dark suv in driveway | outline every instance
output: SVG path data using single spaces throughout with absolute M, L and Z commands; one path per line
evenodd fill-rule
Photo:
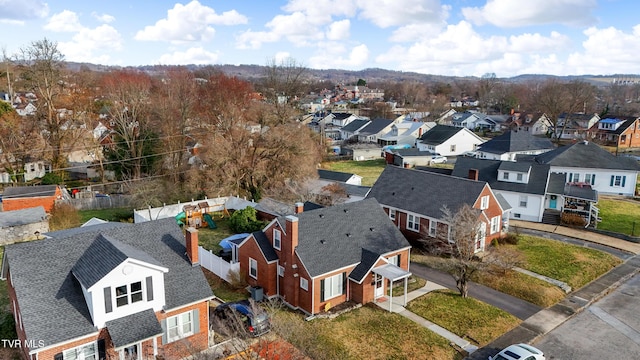
M 248 300 L 243 300 L 239 301 L 223 303 L 215 308 L 214 312 L 214 316 L 220 323 L 224 329 L 222 331 L 226 332 L 237 333 L 236 335 L 242 335 L 242 333 L 249 336 L 256 337 L 263 335 L 271 330 L 271 325 L 270 318 L 267 312 L 256 303 Z

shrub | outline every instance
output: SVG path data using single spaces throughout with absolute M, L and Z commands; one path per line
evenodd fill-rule
M 228 224 L 232 231 L 236 233 L 250 233 L 256 231 L 261 230 L 265 223 L 261 221 L 257 220 L 257 212 L 254 207 L 249 206 L 244 209 L 235 211 L 230 217 Z
M 492 245 L 496 246 L 497 245 L 502 245 L 506 244 L 513 245 L 517 245 L 520 237 L 519 234 L 509 233 L 505 235 L 495 239 L 492 241 Z
M 63 177 L 59 174 L 57 173 L 51 172 L 44 175 L 41 180 L 41 184 L 43 185 L 47 185 L 60 184 L 64 181 Z
M 579 226 L 583 227 L 587 224 L 585 220 L 581 215 L 573 213 L 565 213 L 567 212 L 561 214 L 561 220 L 562 224 L 564 224 L 572 226 Z
M 51 231 L 67 229 L 79 226 L 81 222 L 80 216 L 77 210 L 72 205 L 64 203 L 56 203 L 53 208 L 51 212 L 51 216 L 49 222 L 49 226 Z

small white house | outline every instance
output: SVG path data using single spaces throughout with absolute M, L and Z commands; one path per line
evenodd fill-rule
M 438 153 L 444 156 L 456 156 L 468 151 L 475 151 L 480 144 L 484 143 L 484 140 L 468 129 L 463 127 L 458 127 L 443 125 L 438 125 L 425 133 L 417 140 L 416 147 L 421 151 L 429 151 Z

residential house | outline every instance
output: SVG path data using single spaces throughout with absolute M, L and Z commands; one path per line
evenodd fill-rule
M 446 125 L 450 125 L 452 117 L 457 113 L 455 109 L 450 109 L 441 113 L 435 121 L 438 124 Z
M 362 177 L 358 175 L 350 173 L 341 172 L 322 169 L 318 169 L 318 174 L 320 179 L 330 181 L 335 181 L 353 185 L 361 185 Z
M 6 166 L 4 171 L 0 171 L 0 183 L 18 183 L 27 182 L 33 180 L 37 178 L 41 178 L 51 171 L 50 164 L 43 160 L 27 160 L 23 167 L 23 172 L 12 173 L 6 170 L 11 167 L 7 164 L 4 164 L 8 166 Z
M 640 118 L 633 116 L 618 116 L 612 115 L 604 118 L 597 122 L 589 131 L 589 138 L 604 145 L 614 146 L 618 149 L 640 148 Z
M 457 113 L 452 116 L 451 125 L 455 127 L 463 127 L 469 129 L 473 131 L 479 126 L 475 125 L 482 120 L 484 116 L 484 114 L 468 111 L 464 111 L 466 112 Z
M 189 228 L 185 237 L 173 218 L 137 224 L 109 223 L 48 233 L 46 239 L 7 245 L 3 256 L 2 277 L 7 280 L 11 309 L 14 314 L 20 349 L 25 359 L 54 360 L 81 359 L 139 359 L 158 358 L 167 359 L 184 358 L 207 348 L 209 339 L 209 301 L 214 297 L 198 263 L 197 230 Z
M 372 160 L 379 159 L 382 155 L 382 148 L 376 144 L 363 143 L 365 144 L 353 144 L 343 145 L 340 150 L 341 155 L 350 156 L 352 160 L 359 161 Z
M 588 130 L 592 128 L 601 118 L 596 114 L 575 113 L 571 114 L 563 113 L 558 116 L 557 123 L 557 130 L 559 133 L 556 137 L 567 140 L 573 140 L 588 139 L 587 134 Z
M 503 228 L 503 219 L 507 216 L 498 199 L 489 185 L 485 182 L 419 170 L 408 169 L 392 166 L 387 166 L 373 186 L 367 198 L 375 198 L 382 206 L 389 217 L 408 239 L 417 242 L 421 239 L 436 238 L 439 229 L 448 226 L 442 209 L 446 208 L 454 213 L 466 204 L 478 210 L 479 218 L 481 225 L 478 231 L 475 251 L 482 251 L 490 244 L 493 239 L 500 236 Z
M 12 211 L 6 211 L 0 212 L 0 245 L 5 245 L 11 243 L 36 239 L 40 235 L 49 231 L 49 224 L 47 214 L 42 206 Z
M 362 177 L 355 174 L 319 169 L 318 170 L 319 179 L 315 180 L 307 180 L 307 186 L 308 192 L 325 199 L 327 204 L 335 201 L 348 203 L 364 199 L 370 190 L 370 187 L 361 185 Z M 331 185 L 338 185 L 339 191 L 335 188 L 331 188 Z
M 29 116 L 33 115 L 37 112 L 37 108 L 33 103 L 29 102 L 25 103 L 13 104 L 14 108 L 18 115 L 25 117 L 25 116 Z
M 550 172 L 565 174 L 565 183 L 581 183 L 588 184 L 600 194 L 611 194 L 629 196 L 633 196 L 635 192 L 638 173 L 640 169 L 638 162 L 630 158 L 617 157 L 603 149 L 596 144 L 585 140 L 571 145 L 567 145 L 538 155 L 534 158 L 537 163 L 551 165 Z
M 399 230 L 394 226 L 375 199 L 366 200 L 303 212 L 301 203 L 297 204 L 298 214 L 276 218 L 261 231 L 253 233 L 238 246 L 238 256 L 242 273 L 247 274 L 248 283 L 252 286 L 261 286 L 267 298 L 279 298 L 292 308 L 300 310 L 309 315 L 316 315 L 347 301 L 364 304 L 383 296 L 393 281 L 407 280 L 409 263 L 410 245 Z
M 374 119 L 369 122 L 366 126 L 358 131 L 356 135 L 359 143 L 378 143 L 379 137 L 391 130 L 391 128 L 394 124 L 393 120 L 387 119 Z
M 483 119 L 485 124 L 482 124 L 481 129 L 493 132 L 498 132 L 502 131 L 506 128 L 506 124 L 510 117 L 509 115 L 497 115 L 485 115 Z
M 477 151 L 477 157 L 481 158 L 499 160 L 515 161 L 516 155 L 522 154 L 535 155 L 555 149 L 555 147 L 549 139 L 545 137 L 533 136 L 531 132 L 514 129 L 493 138 L 478 146 Z
M 453 156 L 461 154 L 467 151 L 475 151 L 478 146 L 484 142 L 484 140 L 468 129 L 463 127 L 458 127 L 443 125 L 437 125 L 425 133 L 418 140 L 416 144 L 417 148 L 422 151 L 429 151 L 438 153 L 444 156 Z
M 364 128 L 371 123 L 371 120 L 365 119 L 357 119 L 344 126 L 339 129 L 340 139 L 344 140 L 348 140 L 355 136 Z
M 50 213 L 54 205 L 56 200 L 69 199 L 70 197 L 66 190 L 57 185 L 41 185 L 37 186 L 31 186 L 11 187 L 5 188 L 2 198 L 3 211 L 7 211 L 24 209 L 41 206 L 44 208 L 47 213 Z
M 359 118 L 359 117 L 355 115 L 350 113 L 336 112 L 332 112 L 327 115 L 325 119 L 326 119 L 325 122 L 329 122 L 336 126 L 341 127 L 348 125 L 351 122 Z
M 390 145 L 404 145 L 415 146 L 416 140 L 422 136 L 427 131 L 436 126 L 436 122 L 408 121 L 402 121 L 392 124 L 390 130 L 384 134 L 378 137 L 378 144 L 383 147 Z
M 528 132 L 532 135 L 545 135 L 553 131 L 553 126 L 550 120 L 546 114 L 542 113 L 518 112 L 514 112 L 505 123 L 506 127 L 512 130 L 516 130 Z
M 544 222 L 549 210 L 553 211 L 552 216 L 564 211 L 569 212 L 577 212 L 582 211 L 589 224 L 598 218 L 598 211 L 595 205 L 598 200 L 598 193 L 586 184 L 567 183 L 564 174 L 550 173 L 551 166 L 547 164 L 540 164 L 533 161 L 521 161 L 517 162 L 471 158 L 466 157 L 457 159 L 452 175 L 463 178 L 468 177 L 487 182 L 495 193 L 506 201 L 511 209 L 509 218 L 537 222 Z M 576 204 L 585 206 L 578 211 Z M 558 219 L 554 219 L 554 224 L 558 223 Z
M 432 164 L 433 153 L 429 151 L 422 151 L 416 148 L 408 148 L 404 149 L 387 149 L 385 152 L 385 159 L 387 164 L 392 164 L 396 166 L 405 167 L 427 166 Z

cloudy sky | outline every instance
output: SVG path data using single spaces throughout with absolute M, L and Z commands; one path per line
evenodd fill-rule
M 640 8 L 639 0 L 216 0 L 171 1 L 161 0 L 111 1 L 43 0 L 0 0 L 0 48 L 10 55 L 36 41 L 46 38 L 55 41 L 66 60 L 109 65 L 202 64 L 266 64 L 270 61 L 290 58 L 307 67 L 321 69 L 333 68 L 355 70 L 374 67 L 431 74 L 463 76 L 495 73 L 499 78 L 525 74 L 583 75 L 640 74 L 640 19 L 637 15 Z

